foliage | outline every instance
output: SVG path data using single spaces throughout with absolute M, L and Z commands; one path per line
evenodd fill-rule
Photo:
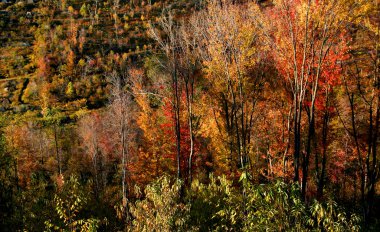
M 180 202 L 181 183 L 177 182 L 172 182 L 169 177 L 163 176 L 152 183 L 146 186 L 144 192 L 145 196 L 143 200 L 138 200 L 130 206 L 130 210 L 134 218 L 133 223 L 133 231 L 181 231 L 185 229 L 188 218 L 188 206 Z
M 360 219 L 356 214 L 346 215 L 345 211 L 337 206 L 337 203 L 332 200 L 325 202 L 319 202 L 315 200 L 310 206 L 304 204 L 300 195 L 300 189 L 298 185 L 294 184 L 286 184 L 279 180 L 272 184 L 253 186 L 248 185 L 246 196 L 246 208 L 247 214 L 243 230 L 248 231 L 262 231 L 266 230 L 273 231 L 307 231 L 311 230 L 324 231 L 360 231 Z
M 378 0 L 271 0 L 249 1 L 224 0 L 86 1 L 36 1 L 32 4 L 21 1 L 0 1 L 0 231 L 83 230 L 116 231 L 128 230 L 185 231 L 337 231 L 378 230 L 380 206 L 380 160 L 378 156 L 380 120 L 380 52 L 379 45 L 380 8 Z M 142 194 L 132 189 L 137 186 L 144 190 Z
M 64 185 L 60 196 L 55 195 L 54 199 L 55 205 L 55 210 L 58 215 L 59 219 L 57 223 L 50 221 L 45 221 L 46 229 L 48 231 L 96 231 L 100 224 L 100 220 L 94 218 L 84 219 L 80 218 L 80 214 L 86 204 L 87 198 L 84 191 L 79 182 L 77 177 L 71 176 Z
M 185 206 L 180 200 L 178 184 L 171 184 L 166 177 L 160 178 L 146 187 L 144 199 L 136 202 L 131 208 L 134 219 L 134 230 L 143 231 L 180 231 L 184 229 L 199 231 L 360 231 L 361 219 L 355 214 L 349 215 L 333 201 L 322 202 L 314 201 L 309 206 L 302 201 L 299 185 L 289 184 L 279 181 L 270 184 L 252 185 L 243 176 L 238 186 L 234 186 L 233 182 L 228 180 L 224 177 L 216 177 L 210 176 L 210 184 L 202 184 L 196 179 L 192 184 L 187 196 L 188 202 Z
M 80 9 L 80 14 L 84 17 L 86 17 L 88 15 L 87 10 L 88 12 L 87 8 L 86 3 L 83 3 L 83 4 Z
M 189 201 L 191 205 L 191 209 L 190 213 L 191 219 L 191 224 L 198 226 L 200 231 L 208 231 L 213 230 L 222 231 L 237 230 L 241 227 L 242 219 L 240 213 L 242 209 L 242 197 L 236 188 L 233 187 L 233 182 L 229 180 L 224 176 L 220 177 L 215 177 L 211 175 L 209 184 L 203 184 L 196 180 L 192 183 L 191 189 L 189 192 Z

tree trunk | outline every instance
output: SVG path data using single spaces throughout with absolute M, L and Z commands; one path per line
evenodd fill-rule
M 330 116 L 328 111 L 325 111 L 323 119 L 322 136 L 322 158 L 321 169 L 320 173 L 317 172 L 318 183 L 317 184 L 317 198 L 320 199 L 323 197 L 324 181 L 326 172 L 327 154 L 327 149 L 328 145 L 327 142 L 328 132 L 328 128 L 329 120 Z M 316 162 L 316 167 L 318 171 L 318 162 Z
M 176 144 L 177 174 L 177 178 L 178 180 L 182 178 L 181 173 L 181 148 L 180 141 L 181 143 L 180 124 L 180 109 L 179 88 L 179 84 L 177 74 L 177 69 L 175 64 L 174 66 L 174 70 L 172 76 L 172 80 L 174 91 L 174 107 L 175 115 L 174 113 L 175 127 Z
M 192 103 L 193 99 L 192 94 L 192 90 L 193 86 L 190 86 L 189 88 L 189 83 L 190 76 L 186 82 L 186 96 L 188 111 L 188 122 L 189 126 L 190 146 L 190 151 L 188 164 L 189 174 L 189 183 L 191 186 L 192 178 L 192 160 L 194 153 L 194 137 L 193 133 L 192 112 Z M 190 87 L 191 89 L 191 90 L 189 89 Z
M 59 152 L 58 141 L 57 130 L 57 126 L 54 122 L 54 137 L 55 147 L 56 157 L 58 164 L 58 171 L 59 175 L 62 175 L 61 162 L 61 158 Z
M 314 111 L 313 106 L 309 113 L 309 128 L 308 132 L 307 141 L 306 154 L 303 154 L 302 171 L 302 189 L 301 194 L 303 199 L 306 200 L 307 183 L 309 166 L 309 162 L 312 151 L 312 141 L 314 140 L 315 134 L 315 126 Z
M 298 105 L 298 98 L 296 95 L 294 102 L 294 149 L 294 181 L 297 182 L 299 181 L 299 163 L 300 153 L 301 135 L 301 131 L 300 133 L 301 125 L 301 119 L 300 121 L 301 113 L 301 109 Z

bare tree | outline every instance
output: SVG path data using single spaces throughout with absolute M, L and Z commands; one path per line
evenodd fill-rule
M 128 217 L 127 211 L 128 203 L 127 197 L 129 192 L 130 187 L 127 180 L 129 175 L 128 170 L 128 164 L 130 161 L 130 156 L 129 151 L 132 139 L 132 128 L 131 124 L 132 110 L 132 102 L 130 93 L 127 91 L 128 85 L 128 74 L 126 73 L 119 75 L 114 71 L 109 77 L 112 88 L 111 89 L 111 103 L 109 106 L 109 113 L 110 118 L 109 122 L 112 128 L 113 128 L 117 131 L 117 135 L 119 142 L 119 149 L 121 160 L 121 169 L 122 177 L 121 181 L 122 189 L 122 203 L 126 214 L 124 216 Z
M 100 175 L 99 170 L 101 166 L 101 159 L 102 161 L 101 154 L 102 156 L 100 145 L 99 146 L 100 140 L 100 133 L 102 129 L 101 121 L 97 113 L 92 113 L 94 114 L 89 114 L 83 117 L 79 122 L 78 133 L 82 141 L 83 147 L 85 151 L 91 158 L 92 166 L 94 176 L 95 190 L 95 197 L 98 198 L 101 190 Z

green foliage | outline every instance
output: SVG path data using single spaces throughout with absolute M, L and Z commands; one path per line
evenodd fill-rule
M 188 219 L 188 215 L 189 207 L 180 202 L 180 195 L 181 183 L 176 182 L 172 183 L 169 178 L 164 176 L 160 178 L 156 181 L 146 186 L 144 193 L 145 193 L 145 198 L 136 202 L 135 204 L 131 204 L 130 209 L 134 218 L 133 225 L 133 231 L 181 231 L 186 228 L 186 223 Z
M 312 216 L 313 220 L 309 220 L 308 222 L 310 226 L 318 228 L 325 231 L 360 231 L 361 227 L 360 226 L 361 219 L 357 214 L 353 214 L 348 217 L 344 210 L 338 206 L 336 202 L 330 200 L 325 203 L 321 203 L 315 200 L 311 206 L 309 210 Z
M 184 205 L 181 201 L 179 192 L 181 187 L 176 183 L 171 183 L 167 177 L 160 178 L 145 188 L 145 198 L 131 205 L 131 211 L 134 218 L 133 224 L 135 231 L 173 231 L 182 229 L 201 231 L 360 231 L 360 219 L 356 214 L 348 215 L 331 200 L 325 203 L 315 201 L 309 206 L 301 201 L 299 185 L 293 184 L 286 184 L 280 181 L 271 184 L 251 185 L 247 179 L 243 178 L 238 186 L 225 177 L 218 177 L 210 176 L 210 184 L 203 184 L 195 180 L 187 194 L 188 204 Z
M 66 93 L 67 97 L 71 99 L 72 98 L 74 97 L 75 92 L 72 82 L 69 82 L 67 85 L 66 89 Z
M 305 221 L 308 221 L 309 219 L 306 207 L 303 203 L 299 195 L 300 191 L 297 185 L 287 185 L 284 183 L 279 181 L 273 184 L 253 186 L 247 184 L 246 206 L 247 216 L 244 225 L 245 230 L 247 231 L 251 229 L 260 231 L 266 228 L 270 231 L 277 231 L 275 230 L 287 231 L 291 230 L 300 231 L 305 228 Z
M 100 220 L 94 218 L 84 219 L 80 218 L 80 213 L 83 209 L 88 199 L 87 198 L 84 191 L 79 183 L 78 179 L 74 176 L 72 176 L 63 187 L 62 191 L 60 195 L 61 196 L 55 195 L 54 199 L 55 205 L 55 210 L 59 217 L 59 221 L 55 224 L 51 220 L 45 221 L 46 229 L 48 231 L 96 231 L 100 224 Z
M 232 185 L 232 181 L 228 180 L 225 176 L 221 177 L 215 177 L 211 174 L 210 179 L 210 183 L 207 185 L 203 184 L 196 180 L 192 183 L 191 190 L 189 193 L 189 199 L 191 203 L 191 209 L 190 213 L 191 217 L 191 224 L 196 225 L 201 231 L 220 230 L 224 231 L 233 229 L 236 230 L 240 227 L 242 216 L 238 214 L 242 209 L 242 197 Z
M 88 15 L 88 10 L 86 4 L 87 3 L 83 3 L 83 4 L 80 9 L 80 13 L 83 17 L 87 17 Z
M 246 209 L 248 213 L 244 226 L 244 231 L 279 231 L 332 231 L 359 231 L 359 219 L 356 215 L 352 215 L 350 221 L 346 216 L 342 210 L 337 207 L 335 202 L 331 201 L 326 203 L 322 203 L 315 201 L 309 208 L 302 202 L 299 193 L 299 189 L 297 185 L 287 185 L 281 182 L 276 182 L 275 184 L 256 186 L 253 190 L 252 187 L 247 195 L 247 205 Z

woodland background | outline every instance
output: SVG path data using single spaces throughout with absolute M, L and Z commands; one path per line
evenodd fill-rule
M 1 231 L 277 231 L 375 231 L 379 229 L 380 197 L 378 148 L 379 144 L 380 92 L 379 69 L 380 65 L 379 4 L 378 0 L 263 0 L 259 1 L 227 0 L 170 0 L 164 1 L 144 0 L 51 0 L 29 1 L 1 1 L 0 6 L 0 225 Z

